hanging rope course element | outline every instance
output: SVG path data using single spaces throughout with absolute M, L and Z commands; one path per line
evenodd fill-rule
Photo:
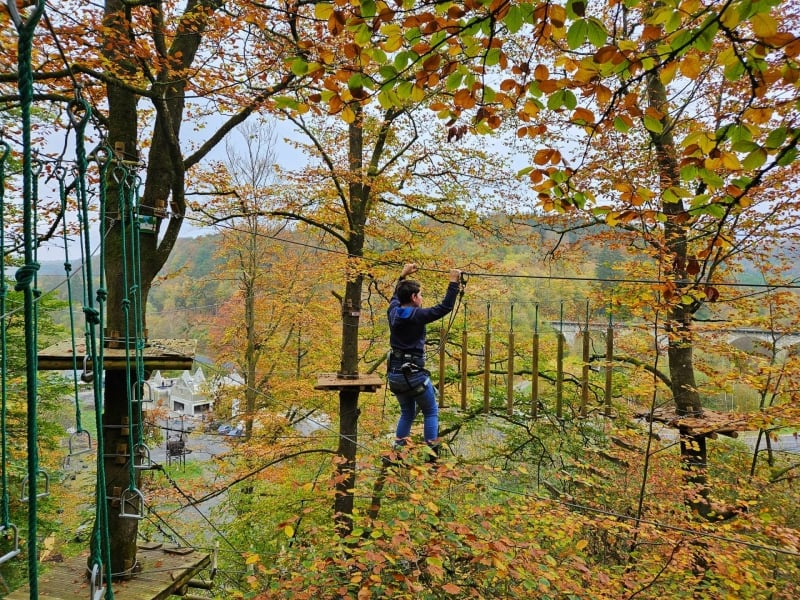
M 94 280 L 91 261 L 90 211 L 86 183 L 89 163 L 85 149 L 84 136 L 91 114 L 90 105 L 78 95 L 68 106 L 68 114 L 76 134 L 76 173 L 79 217 L 84 259 L 84 307 L 87 362 L 91 362 L 93 375 L 91 379 L 95 410 L 97 437 L 97 449 L 96 521 L 92 538 L 89 565 L 91 576 L 92 599 L 102 597 L 103 592 L 108 600 L 113 600 L 113 591 L 110 584 L 111 575 L 105 567 L 110 564 L 110 546 L 108 528 L 108 511 L 103 450 L 104 446 L 102 417 L 103 413 L 103 357 L 102 344 L 97 344 L 97 337 L 103 329 L 103 306 L 107 293 L 103 286 L 104 280 L 102 258 L 100 268 L 100 284 L 96 293 L 97 307 L 94 303 L 93 285 Z M 105 187 L 109 152 L 99 152 L 97 158 L 100 170 L 101 191 Z M 101 224 L 105 205 L 101 193 Z M 101 243 L 101 257 L 105 254 Z M 104 573 L 106 581 L 105 590 L 103 586 Z
M 37 479 L 39 472 L 37 442 L 38 438 L 37 419 L 38 400 L 37 379 L 37 360 L 34 279 L 38 266 L 34 260 L 35 232 L 33 228 L 33 172 L 31 138 L 31 110 L 33 98 L 33 81 L 31 61 L 34 30 L 43 13 L 45 0 L 38 0 L 26 20 L 21 17 L 16 6 L 16 0 L 8 0 L 8 9 L 18 33 L 18 88 L 20 101 L 22 132 L 23 204 L 23 228 L 24 262 L 15 275 L 17 282 L 15 289 L 23 292 L 24 304 L 24 330 L 26 353 L 27 407 L 27 436 L 29 497 L 28 528 L 28 570 L 31 598 L 38 598 L 37 497 Z
M 0 458 L 2 462 L 0 468 L 0 535 L 5 536 L 11 535 L 14 545 L 0 557 L 0 565 L 19 555 L 19 542 L 18 529 L 10 520 L 7 464 L 8 460 L 6 427 L 7 413 L 7 380 L 5 375 L 8 371 L 7 362 L 7 332 L 6 299 L 7 291 L 5 265 L 5 226 L 4 193 L 5 169 L 6 161 L 10 154 L 10 147 L 4 140 L 0 140 L 0 258 L 2 262 L 0 269 L 0 368 L 3 373 L 0 392 Z

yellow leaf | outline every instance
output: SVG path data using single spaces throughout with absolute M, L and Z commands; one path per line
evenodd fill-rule
M 346 123 L 350 124 L 355 121 L 355 114 L 353 110 L 348 106 L 343 109 L 341 113 L 341 117 Z
M 672 81 L 675 75 L 677 68 L 677 63 L 673 61 L 674 62 L 669 63 L 662 68 L 659 73 L 659 78 L 663 84 L 667 84 Z
M 260 562 L 260 556 L 257 554 L 251 554 L 247 556 L 246 560 L 246 564 L 249 565 L 255 564 L 259 562 Z
M 588 543 L 589 542 L 585 539 L 580 539 L 576 544 L 576 549 L 580 551 L 587 547 Z
M 761 13 L 753 16 L 750 20 L 756 35 L 763 38 L 772 36 L 776 34 L 778 29 L 778 23 L 775 18 L 768 14 Z
M 682 61 L 680 65 L 680 70 L 683 75 L 691 79 L 696 79 L 701 70 L 701 64 L 698 58 L 693 55 L 687 55 Z
M 333 5 L 329 3 L 319 3 L 315 5 L 314 13 L 316 18 L 327 21 L 333 11 Z
M 733 153 L 727 152 L 722 152 L 722 163 L 725 168 L 732 170 L 737 170 L 741 169 L 741 164 L 737 155 Z
M 286 525 L 283 530 L 286 537 L 291 538 L 294 536 L 294 528 L 290 525 Z

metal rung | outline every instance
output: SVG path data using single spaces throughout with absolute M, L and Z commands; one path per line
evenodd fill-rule
M 134 456 L 138 456 L 142 459 L 140 463 L 133 466 L 137 469 L 144 470 L 152 469 L 153 465 L 149 447 L 143 443 L 134 445 Z
M 92 451 L 92 440 L 90 432 L 86 430 L 80 430 L 82 431 L 77 431 L 72 434 L 69 439 L 68 444 L 69 455 L 72 456 L 83 454 Z M 83 433 L 87 439 L 87 446 L 77 449 L 73 448 L 73 442 Z
M 153 403 L 154 401 L 152 390 L 149 382 L 145 381 L 141 381 L 132 385 L 131 393 L 131 397 L 133 402 L 149 403 Z M 147 390 L 147 396 L 145 399 L 143 392 L 141 397 L 139 397 L 136 392 L 138 387 L 143 391 L 146 386 Z
M 80 376 L 81 381 L 85 383 L 90 383 L 94 380 L 94 375 L 93 371 L 89 367 L 89 356 L 85 354 L 83 364 L 83 370 Z
M 103 569 L 102 565 L 98 563 L 94 563 L 92 567 L 90 582 L 90 600 L 101 600 L 105 594 L 105 587 L 103 584 Z
M 7 531 L 13 531 L 13 538 L 14 542 L 13 549 L 2 556 L 0 556 L 0 565 L 19 555 L 20 551 L 19 546 L 19 541 L 18 530 L 16 526 L 10 523 L 5 526 L 0 526 L 0 535 L 4 535 Z
M 120 495 L 120 512 L 119 516 L 122 518 L 131 518 L 139 520 L 144 519 L 144 497 L 140 490 L 133 488 L 128 488 Z M 127 506 L 131 506 L 134 511 L 137 511 L 136 502 L 137 498 L 139 506 L 138 509 L 139 512 L 127 512 Z
M 39 470 L 36 476 L 43 475 L 45 484 L 44 491 L 36 493 L 37 498 L 45 497 L 49 495 L 49 475 L 43 470 Z M 28 481 L 29 483 L 29 475 L 26 475 L 23 479 L 21 483 L 22 488 L 20 500 L 23 502 L 29 502 L 30 496 L 26 494 L 26 489 L 29 488 Z

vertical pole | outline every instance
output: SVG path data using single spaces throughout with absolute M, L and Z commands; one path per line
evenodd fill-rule
M 611 416 L 612 377 L 612 367 L 614 344 L 614 334 L 611 307 L 609 305 L 609 319 L 606 338 L 606 355 L 605 378 L 605 413 L 607 417 Z
M 586 304 L 586 309 L 585 328 L 583 334 L 582 358 L 583 362 L 582 373 L 581 401 L 580 410 L 580 415 L 584 418 L 587 414 L 588 395 L 589 385 L 589 365 L 590 343 L 589 318 L 589 302 L 587 299 Z
M 515 346 L 513 326 L 513 312 L 514 308 L 512 303 L 510 311 L 509 342 L 508 340 L 508 363 L 507 386 L 507 411 L 509 416 L 513 414 L 514 380 L 514 360 Z
M 467 307 L 465 302 L 464 307 L 464 324 L 462 334 L 461 367 L 461 410 L 467 410 L 467 358 L 468 354 L 467 337 Z
M 539 402 L 538 397 L 539 369 L 539 343 L 538 320 L 538 302 L 535 306 L 535 317 L 532 350 L 532 368 L 531 391 L 531 413 L 534 420 L 538 419 L 538 406 Z
M 446 333 L 444 328 L 440 328 L 440 335 L 439 358 L 439 406 L 443 409 L 446 405 L 444 392 L 445 380 L 445 361 L 446 351 L 445 344 L 446 342 L 445 337 Z
M 487 316 L 485 337 L 484 346 L 484 391 L 484 413 L 488 413 L 490 408 L 489 390 L 490 378 L 491 352 L 490 306 L 487 302 Z
M 557 347 L 557 362 L 556 385 L 556 417 L 561 420 L 563 413 L 563 368 L 564 346 L 563 323 L 563 301 L 561 301 L 559 329 Z

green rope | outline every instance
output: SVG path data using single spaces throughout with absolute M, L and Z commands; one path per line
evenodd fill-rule
M 92 291 L 93 281 L 91 262 L 91 250 L 89 208 L 86 186 L 88 163 L 84 144 L 85 130 L 91 114 L 91 109 L 88 103 L 79 98 L 68 105 L 68 112 L 76 132 L 77 184 L 79 211 L 81 222 L 84 264 L 85 303 L 83 309 L 86 321 L 87 333 L 87 355 L 91 359 L 95 375 L 92 381 L 97 433 L 97 448 L 96 521 L 90 551 L 90 563 L 92 567 L 96 565 L 102 569 L 104 564 L 110 567 L 110 543 L 108 529 L 108 504 L 104 464 L 103 417 L 103 365 L 102 344 L 97 345 L 98 327 L 102 333 L 104 291 L 97 290 L 98 307 L 95 307 Z M 100 222 L 104 223 L 104 186 L 107 166 L 101 165 L 101 209 Z M 106 598 L 113 600 L 110 568 L 106 569 Z M 103 282 L 103 266 L 101 262 L 101 287 Z M 104 253 L 101 234 L 101 261 Z
M 135 356 L 137 389 L 139 391 L 137 420 L 138 428 L 137 445 L 144 446 L 144 432 L 143 411 L 145 370 L 144 365 L 144 350 L 146 342 L 146 333 L 144 329 L 144 308 L 142 304 L 141 250 L 140 241 L 141 234 L 140 221 L 138 217 L 140 202 L 139 192 L 141 181 L 137 175 L 133 191 L 132 215 L 133 225 L 131 232 L 131 246 L 133 254 L 133 276 L 134 280 L 133 295 L 134 321 L 136 340 L 136 352 Z
M 69 244 L 67 222 L 67 194 L 64 179 L 65 171 L 59 167 L 56 174 L 59 184 L 59 192 L 61 203 L 62 233 L 64 248 L 64 267 L 66 279 L 67 299 L 69 310 L 69 320 L 71 336 L 71 346 L 73 381 L 73 388 L 76 417 L 76 427 L 77 433 L 83 433 L 79 395 L 78 360 L 76 350 L 75 327 L 75 317 L 73 307 L 73 297 L 71 281 L 72 266 L 69 256 Z
M 10 524 L 7 464 L 7 434 L 6 430 L 7 410 L 7 336 L 6 299 L 7 291 L 5 265 L 5 236 L 0 233 L 0 258 L 2 262 L 0 269 L 0 366 L 2 370 L 2 381 L 0 385 L 0 393 L 2 397 L 0 401 L 0 451 L 2 463 L 0 467 L 0 492 L 2 496 L 0 503 L 0 515 L 1 525 L 4 530 L 9 528 Z M 4 141 L 0 141 L 0 232 L 5 232 L 5 206 L 4 202 L 5 188 L 5 170 L 6 160 L 10 153 L 10 146 Z
M 99 331 L 104 332 L 104 309 L 108 294 L 105 284 L 105 231 L 107 199 L 107 186 L 109 174 L 111 152 L 110 148 L 104 148 L 97 152 L 95 157 L 100 169 L 100 184 L 99 193 L 100 211 L 99 220 L 101 224 L 99 278 L 99 283 L 96 293 L 96 297 L 99 309 Z M 102 492 L 97 494 L 97 512 L 102 534 L 102 545 L 105 551 L 104 557 L 106 565 L 111 565 L 111 555 L 105 469 L 102 448 L 102 414 L 97 418 L 98 428 L 98 467 L 97 486 Z M 106 594 L 107 600 L 113 600 L 114 596 L 111 584 L 112 574 L 107 572 Z M 101 343 L 98 355 L 99 364 L 103 365 L 104 355 L 104 347 Z M 97 379 L 102 379 L 102 371 Z M 98 549 L 101 544 L 97 544 Z M 97 413 L 100 413 L 99 407 Z
M 116 166 L 114 176 L 119 185 L 119 200 L 118 207 L 121 220 L 120 225 L 123 233 L 121 246 L 123 267 L 122 272 L 122 285 L 125 292 L 122 303 L 124 322 L 125 368 L 126 379 L 128 422 L 128 441 L 130 456 L 128 463 L 129 471 L 129 491 L 133 492 L 137 490 L 134 454 L 135 441 L 134 436 L 133 404 L 132 397 L 133 383 L 131 379 L 131 354 L 130 350 L 131 330 L 131 298 L 133 289 L 130 285 L 133 277 L 129 277 L 129 259 L 128 234 L 133 228 L 131 221 L 134 177 L 126 167 L 120 164 Z
M 38 267 L 33 258 L 33 248 L 35 244 L 35 232 L 32 227 L 32 190 L 31 109 L 33 101 L 33 81 L 31 61 L 34 30 L 44 11 L 44 0 L 38 0 L 27 20 L 21 19 L 16 11 L 16 3 L 12 0 L 7 4 L 19 35 L 18 46 L 18 87 L 20 98 L 22 129 L 23 207 L 24 266 L 16 272 L 16 289 L 23 292 L 24 302 L 24 325 L 26 349 L 28 473 L 30 489 L 29 494 L 28 537 L 28 569 L 30 596 L 33 600 L 38 597 L 37 483 L 38 469 L 37 379 L 38 359 L 36 344 L 35 299 L 32 283 Z

